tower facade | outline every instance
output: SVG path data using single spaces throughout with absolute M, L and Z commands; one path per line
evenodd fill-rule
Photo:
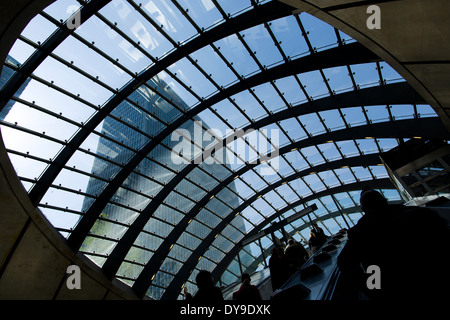
M 107 117 L 103 123 L 91 174 L 103 179 L 90 178 L 86 191 L 89 196 L 85 196 L 82 211 L 86 212 L 97 196 L 120 169 L 119 164 L 126 163 L 133 154 L 132 150 L 139 150 L 166 125 L 181 115 L 180 110 L 186 111 L 190 108 L 162 79 L 155 77 L 131 94 L 128 98 L 140 106 L 140 109 L 127 101 L 122 102 L 113 113 L 113 117 Z M 151 199 L 141 195 L 155 196 L 163 187 L 160 182 L 168 182 L 174 176 L 173 171 L 181 170 L 185 165 L 174 163 L 172 150 L 180 143 L 169 136 L 163 142 L 166 146 L 158 145 L 138 166 L 123 184 L 127 187 L 119 189 L 101 214 L 102 219 L 97 221 L 91 231 L 91 236 L 87 237 L 81 248 L 82 252 L 98 253 L 97 257 L 93 254 L 92 259 L 101 266 L 107 258 L 100 257 L 111 253 L 113 244 L 103 238 L 116 238 L 127 230 L 123 225 L 132 223 L 139 213 L 129 211 L 127 207 L 142 210 L 150 203 Z M 200 200 L 199 188 L 190 182 L 183 181 L 176 188 L 177 194 L 172 193 L 165 201 L 171 207 L 186 214 L 193 205 L 193 200 Z M 192 137 L 196 134 L 202 134 L 210 128 L 198 116 L 191 121 L 186 122 L 181 129 Z M 245 232 L 244 220 L 238 216 L 234 221 L 235 228 L 227 228 L 223 235 L 229 239 L 236 239 Z M 234 209 L 239 204 L 236 188 L 233 182 L 221 197 L 222 201 Z M 222 177 L 230 174 L 230 170 L 218 163 L 201 166 L 207 173 L 214 177 Z M 149 236 L 139 236 L 134 245 L 139 247 L 157 249 L 161 239 L 156 239 Z M 119 271 L 124 278 L 135 279 L 141 269 L 135 265 L 123 265 Z M 202 220 L 204 224 L 213 228 L 219 219 L 227 214 L 218 205 L 215 211 L 212 203 L 210 207 L 217 215 Z M 144 263 L 151 257 L 151 253 L 145 253 L 141 250 L 132 250 L 128 254 L 127 259 Z M 164 220 L 176 225 L 177 221 L 170 211 L 159 208 L 155 214 L 160 220 Z M 160 232 L 164 235 L 163 227 L 157 220 L 152 225 L 152 218 L 144 229 L 149 232 Z M 188 248 L 194 245 L 189 243 L 191 237 L 181 237 L 177 243 Z M 176 274 L 176 266 L 166 262 L 164 272 Z M 239 276 L 239 266 L 234 262 L 229 269 Z M 208 258 L 218 263 L 222 257 L 213 253 Z M 157 276 L 152 283 L 164 287 L 168 283 L 154 283 L 159 281 Z M 189 230 L 193 234 L 202 234 L 193 227 Z M 202 181 L 200 176 L 196 177 L 191 175 L 191 180 Z M 250 257 L 241 256 L 241 262 L 248 261 Z M 201 149 L 197 146 L 193 149 L 193 154 Z M 212 142 L 204 142 L 203 148 Z M 198 123 L 203 124 L 200 130 Z M 117 225 L 114 221 L 123 222 Z M 179 195 L 187 195 L 187 199 Z

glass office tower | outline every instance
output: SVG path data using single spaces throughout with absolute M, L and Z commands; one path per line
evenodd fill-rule
M 4 85 L 8 82 L 10 78 L 14 75 L 15 71 L 8 66 L 7 64 L 9 64 L 18 66 L 20 65 L 18 61 L 12 57 L 8 55 L 6 60 L 6 64 L 4 65 L 1 73 L 0 84 L 0 89 L 2 89 Z M 6 117 L 11 110 L 15 102 L 14 100 L 10 100 L 5 106 L 1 112 L 0 113 L 0 121 L 5 120 Z M 19 89 L 15 95 L 19 97 L 23 92 L 30 81 L 30 79 L 27 79 L 24 83 Z
M 92 170 L 92 174 L 104 180 L 90 178 L 86 191 L 87 195 L 100 195 L 108 180 L 112 179 L 117 171 L 116 167 L 112 162 L 119 164 L 128 161 L 127 149 L 139 150 L 153 136 L 161 129 L 158 124 L 162 121 L 168 124 L 180 115 L 180 110 L 185 111 L 189 109 L 187 105 L 170 87 L 167 83 L 156 76 L 131 94 L 128 99 L 120 104 L 114 112 L 114 117 L 108 117 L 103 123 Z M 102 219 L 97 221 L 90 233 L 100 237 L 88 237 L 84 242 L 80 251 L 102 253 L 111 252 L 110 243 L 101 240 L 101 235 L 123 234 L 121 227 L 106 221 L 123 221 L 123 216 L 129 214 L 124 206 L 113 205 L 110 203 L 120 203 L 132 208 L 144 208 L 150 203 L 151 199 L 142 197 L 132 190 L 139 190 L 139 193 L 152 196 L 162 187 L 147 177 L 157 177 L 166 174 L 164 167 L 168 166 L 173 170 L 180 170 L 186 165 L 174 163 L 172 156 L 172 149 L 181 142 L 181 135 L 179 140 L 174 139 L 170 136 L 163 141 L 165 145 L 157 148 L 148 158 L 141 162 L 135 171 L 140 173 L 130 175 L 125 182 L 126 188 L 120 188 L 102 212 Z M 199 129 L 202 136 L 209 127 L 198 116 L 186 124 L 181 128 L 193 139 L 195 134 L 199 134 Z M 192 202 L 186 201 L 180 196 L 166 199 L 167 203 L 181 212 L 188 212 Z M 213 177 L 222 177 L 230 172 L 224 165 L 217 163 L 202 166 Z M 234 224 L 234 228 L 228 228 L 228 233 L 223 235 L 229 239 L 236 239 L 246 232 L 243 218 Z M 239 206 L 239 201 L 234 183 L 227 189 L 228 193 L 220 198 L 233 208 Z M 198 188 L 192 184 L 182 183 L 177 189 L 178 193 L 195 199 Z M 128 266 L 120 270 L 122 276 L 131 278 L 135 277 L 139 271 L 133 266 Z M 153 248 L 150 238 L 139 238 L 135 241 L 135 246 L 146 248 Z M 131 250 L 126 259 L 139 261 L 142 251 L 135 251 Z M 86 196 L 81 211 L 86 212 L 95 199 Z M 239 275 L 239 267 L 235 261 L 228 269 Z M 144 229 L 149 232 L 158 228 L 150 221 Z M 163 213 L 160 217 L 168 222 L 173 220 L 169 213 Z M 90 256 L 94 261 L 100 265 L 105 261 L 100 257 Z M 210 215 L 212 220 L 225 215 L 217 208 L 216 216 Z M 164 271 L 176 273 L 175 269 L 165 264 Z M 241 261 L 248 263 L 251 257 L 241 254 Z M 192 145 L 192 155 L 199 152 L 200 148 Z M 191 247 L 188 243 L 180 243 L 190 238 L 183 238 L 177 243 Z M 124 123 L 129 123 L 140 130 L 139 133 Z M 226 163 L 226 152 L 222 148 L 224 162 Z M 202 138 L 202 147 L 209 145 L 211 141 L 205 143 Z M 220 257 L 209 256 L 212 261 Z M 197 233 L 194 227 L 190 232 Z M 154 282 L 158 286 L 158 278 Z M 187 140 L 190 147 L 192 142 Z M 209 223 L 214 226 L 213 220 Z M 154 165 L 158 163 L 164 166 Z

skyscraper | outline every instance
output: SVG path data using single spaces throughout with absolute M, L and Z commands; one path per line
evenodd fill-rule
M 132 156 L 132 150 L 139 150 L 154 135 L 164 128 L 163 122 L 168 124 L 182 114 L 180 111 L 186 111 L 190 108 L 170 87 L 167 83 L 159 78 L 155 77 L 127 97 L 141 107 L 141 109 L 127 101 L 120 104 L 113 113 L 114 117 L 107 117 L 103 123 L 95 158 L 93 163 L 92 174 L 103 179 L 90 178 L 86 191 L 91 197 L 86 197 L 81 211 L 86 212 L 95 199 L 106 185 L 108 180 L 112 179 L 120 168 L 113 163 L 119 164 L 124 163 Z M 141 162 L 134 172 L 125 182 L 126 188 L 120 188 L 105 208 L 101 215 L 102 220 L 98 220 L 90 233 L 102 236 L 116 237 L 124 232 L 124 228 L 117 224 L 107 223 L 112 221 L 132 222 L 138 213 L 129 211 L 123 206 L 113 204 L 115 203 L 141 210 L 145 208 L 151 200 L 142 196 L 142 194 L 153 196 L 162 189 L 161 185 L 154 182 L 148 177 L 159 177 L 170 174 L 166 167 L 176 170 L 182 170 L 183 164 L 173 163 L 171 156 L 173 147 L 180 142 L 173 141 L 169 135 L 164 141 L 166 147 L 159 146 L 149 154 L 148 158 Z M 88 237 L 80 250 L 102 254 L 109 254 L 112 249 L 110 242 L 103 241 L 100 237 Z M 193 202 L 181 196 L 167 199 L 171 206 L 176 208 L 181 212 L 188 212 Z M 222 177 L 231 173 L 222 164 L 214 163 L 203 167 L 212 177 Z M 191 183 L 183 181 L 177 188 L 178 193 L 187 196 L 191 199 L 195 199 L 199 189 Z M 221 198 L 231 207 L 237 207 L 239 203 L 234 182 Z M 240 232 L 245 233 L 244 219 L 238 217 L 234 224 L 235 228 L 223 234 L 230 239 L 237 239 Z M 210 128 L 199 117 L 195 117 L 193 121 L 187 122 L 182 129 L 193 137 L 196 124 L 202 123 L 202 134 Z M 151 237 L 139 237 L 134 243 L 140 247 L 155 248 Z M 213 222 L 226 214 L 218 206 L 216 215 L 203 220 L 206 225 L 213 227 Z M 119 271 L 126 277 L 133 278 L 139 270 L 126 266 Z M 170 213 L 160 209 L 159 217 L 163 219 L 176 224 Z M 131 250 L 127 256 L 132 260 L 146 260 L 138 258 L 142 251 L 135 251 Z M 165 271 L 176 273 L 175 267 L 169 263 L 164 266 Z M 101 265 L 106 259 L 93 256 L 94 261 Z M 144 228 L 149 232 L 157 227 L 149 223 Z M 239 275 L 239 266 L 232 264 L 230 268 Z M 140 132 L 127 126 L 124 122 L 138 128 Z M 250 257 L 241 256 L 241 261 L 248 261 Z M 221 259 L 212 253 L 211 260 Z M 189 242 L 188 238 L 181 238 L 180 242 Z M 192 178 L 201 180 L 201 176 Z M 189 243 L 180 243 L 189 247 Z M 191 232 L 196 233 L 195 226 Z M 120 144 L 112 141 L 120 141 Z M 193 149 L 199 150 L 198 146 Z M 210 209 L 214 210 L 213 204 Z
M 13 75 L 16 72 L 5 64 L 2 70 L 0 80 L 0 90 L 2 89 L 4 85 L 8 82 Z M 5 119 L 8 114 L 11 110 L 15 102 L 12 100 L 8 102 L 0 113 L 0 121 Z M 16 94 L 16 96 L 20 96 L 23 92 L 30 81 L 30 79 L 27 79 L 24 83 L 19 89 Z M 8 55 L 6 61 L 7 63 L 19 66 L 19 62 L 12 57 Z

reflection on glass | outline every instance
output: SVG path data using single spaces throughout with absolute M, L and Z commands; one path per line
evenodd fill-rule
M 141 134 L 120 122 L 108 117 L 104 120 L 101 131 L 111 139 L 101 136 L 99 140 L 96 153 L 101 157 L 94 159 L 92 172 L 106 179 L 112 179 L 120 168 L 115 167 L 100 159 L 107 158 L 119 163 L 126 163 L 131 156 L 130 149 L 138 150 L 151 140 L 147 137 L 154 136 L 160 129 L 155 123 L 152 114 L 162 121 L 169 121 L 179 116 L 180 110 L 185 111 L 189 108 L 171 89 L 164 80 L 155 77 L 146 84 L 156 90 L 152 91 L 143 86 L 128 98 L 140 106 L 143 110 L 125 101 L 116 108 L 113 113 L 117 118 L 126 119 L 127 122 L 140 129 L 145 134 Z M 110 254 L 114 247 L 109 241 L 97 241 L 114 229 L 115 239 L 119 239 L 125 233 L 127 228 L 123 226 L 115 226 L 104 221 L 122 221 L 124 211 L 132 212 L 123 207 L 133 208 L 132 218 L 138 214 L 137 210 L 144 210 L 150 201 L 145 195 L 154 195 L 162 189 L 162 182 L 158 185 L 150 182 L 148 177 L 156 181 L 162 181 L 164 166 L 174 170 L 179 170 L 183 168 L 183 163 L 177 166 L 170 162 L 171 149 L 179 142 L 166 139 L 167 147 L 160 146 L 149 155 L 154 162 L 143 160 L 135 171 L 140 173 L 129 176 L 125 183 L 126 188 L 120 188 L 104 209 L 100 220 L 96 222 L 91 233 L 99 236 L 87 239 L 82 246 L 82 251 Z M 222 217 L 231 212 L 231 208 L 238 206 L 239 200 L 236 194 L 234 183 L 228 185 L 228 193 L 222 193 L 221 197 L 208 202 L 206 208 L 211 211 L 202 224 L 193 219 L 186 231 L 201 238 L 205 237 L 212 229 L 206 226 L 213 226 L 221 220 L 213 217 L 212 211 Z M 197 186 L 185 180 L 180 183 L 173 192 L 166 197 L 165 202 L 183 214 L 187 214 L 206 193 Z M 168 233 L 172 228 L 162 221 L 169 218 L 168 213 L 157 214 L 159 220 L 151 219 L 135 243 L 136 256 L 144 248 L 148 250 L 156 250 L 157 246 L 151 239 L 151 234 L 161 236 L 164 229 Z M 229 170 L 219 164 L 208 165 L 202 164 L 196 170 L 204 175 L 220 178 L 229 176 Z M 228 232 L 223 232 L 223 242 L 219 242 L 219 246 L 229 246 L 224 243 L 236 237 L 235 231 L 243 235 L 246 231 L 243 221 Z M 117 276 L 129 278 L 138 273 L 143 267 L 128 263 L 123 265 Z M 100 195 L 104 185 L 91 177 L 86 189 L 86 193 L 94 195 Z M 82 210 L 87 211 L 95 198 L 86 198 Z M 183 127 L 194 134 L 194 122 L 187 122 Z M 179 244 L 190 246 L 180 238 Z M 177 270 L 165 270 L 175 275 Z M 189 178 L 195 180 L 196 175 L 192 173 Z M 160 286 L 166 286 L 165 283 L 155 283 Z M 165 99 L 161 99 L 160 95 L 164 95 Z M 113 143 L 120 140 L 121 144 Z M 99 259 L 97 263 L 102 264 Z

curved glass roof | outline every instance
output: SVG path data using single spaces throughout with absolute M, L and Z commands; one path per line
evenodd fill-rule
M 355 224 L 362 215 L 359 205 L 359 191 L 366 185 L 381 190 L 390 202 L 400 199 L 377 155 L 412 137 L 440 137 L 438 116 L 390 66 L 347 35 L 314 17 L 276 1 L 234 0 L 146 0 L 141 3 L 133 0 L 58 0 L 34 18 L 16 41 L 4 65 L 1 85 L 2 105 L 1 127 L 3 139 L 11 160 L 31 199 L 74 249 L 81 252 L 98 264 L 106 274 L 130 285 L 137 294 L 159 299 L 177 299 L 184 286 L 195 293 L 194 279 L 199 270 L 208 269 L 224 285 L 235 281 L 241 272 L 263 269 L 272 243 L 270 234 L 243 247 L 241 243 L 275 222 L 281 221 L 316 203 L 317 211 L 286 225 L 284 231 L 303 243 L 309 239 L 309 223 L 316 221 L 328 235 Z M 282 229 L 273 234 L 281 239 Z

